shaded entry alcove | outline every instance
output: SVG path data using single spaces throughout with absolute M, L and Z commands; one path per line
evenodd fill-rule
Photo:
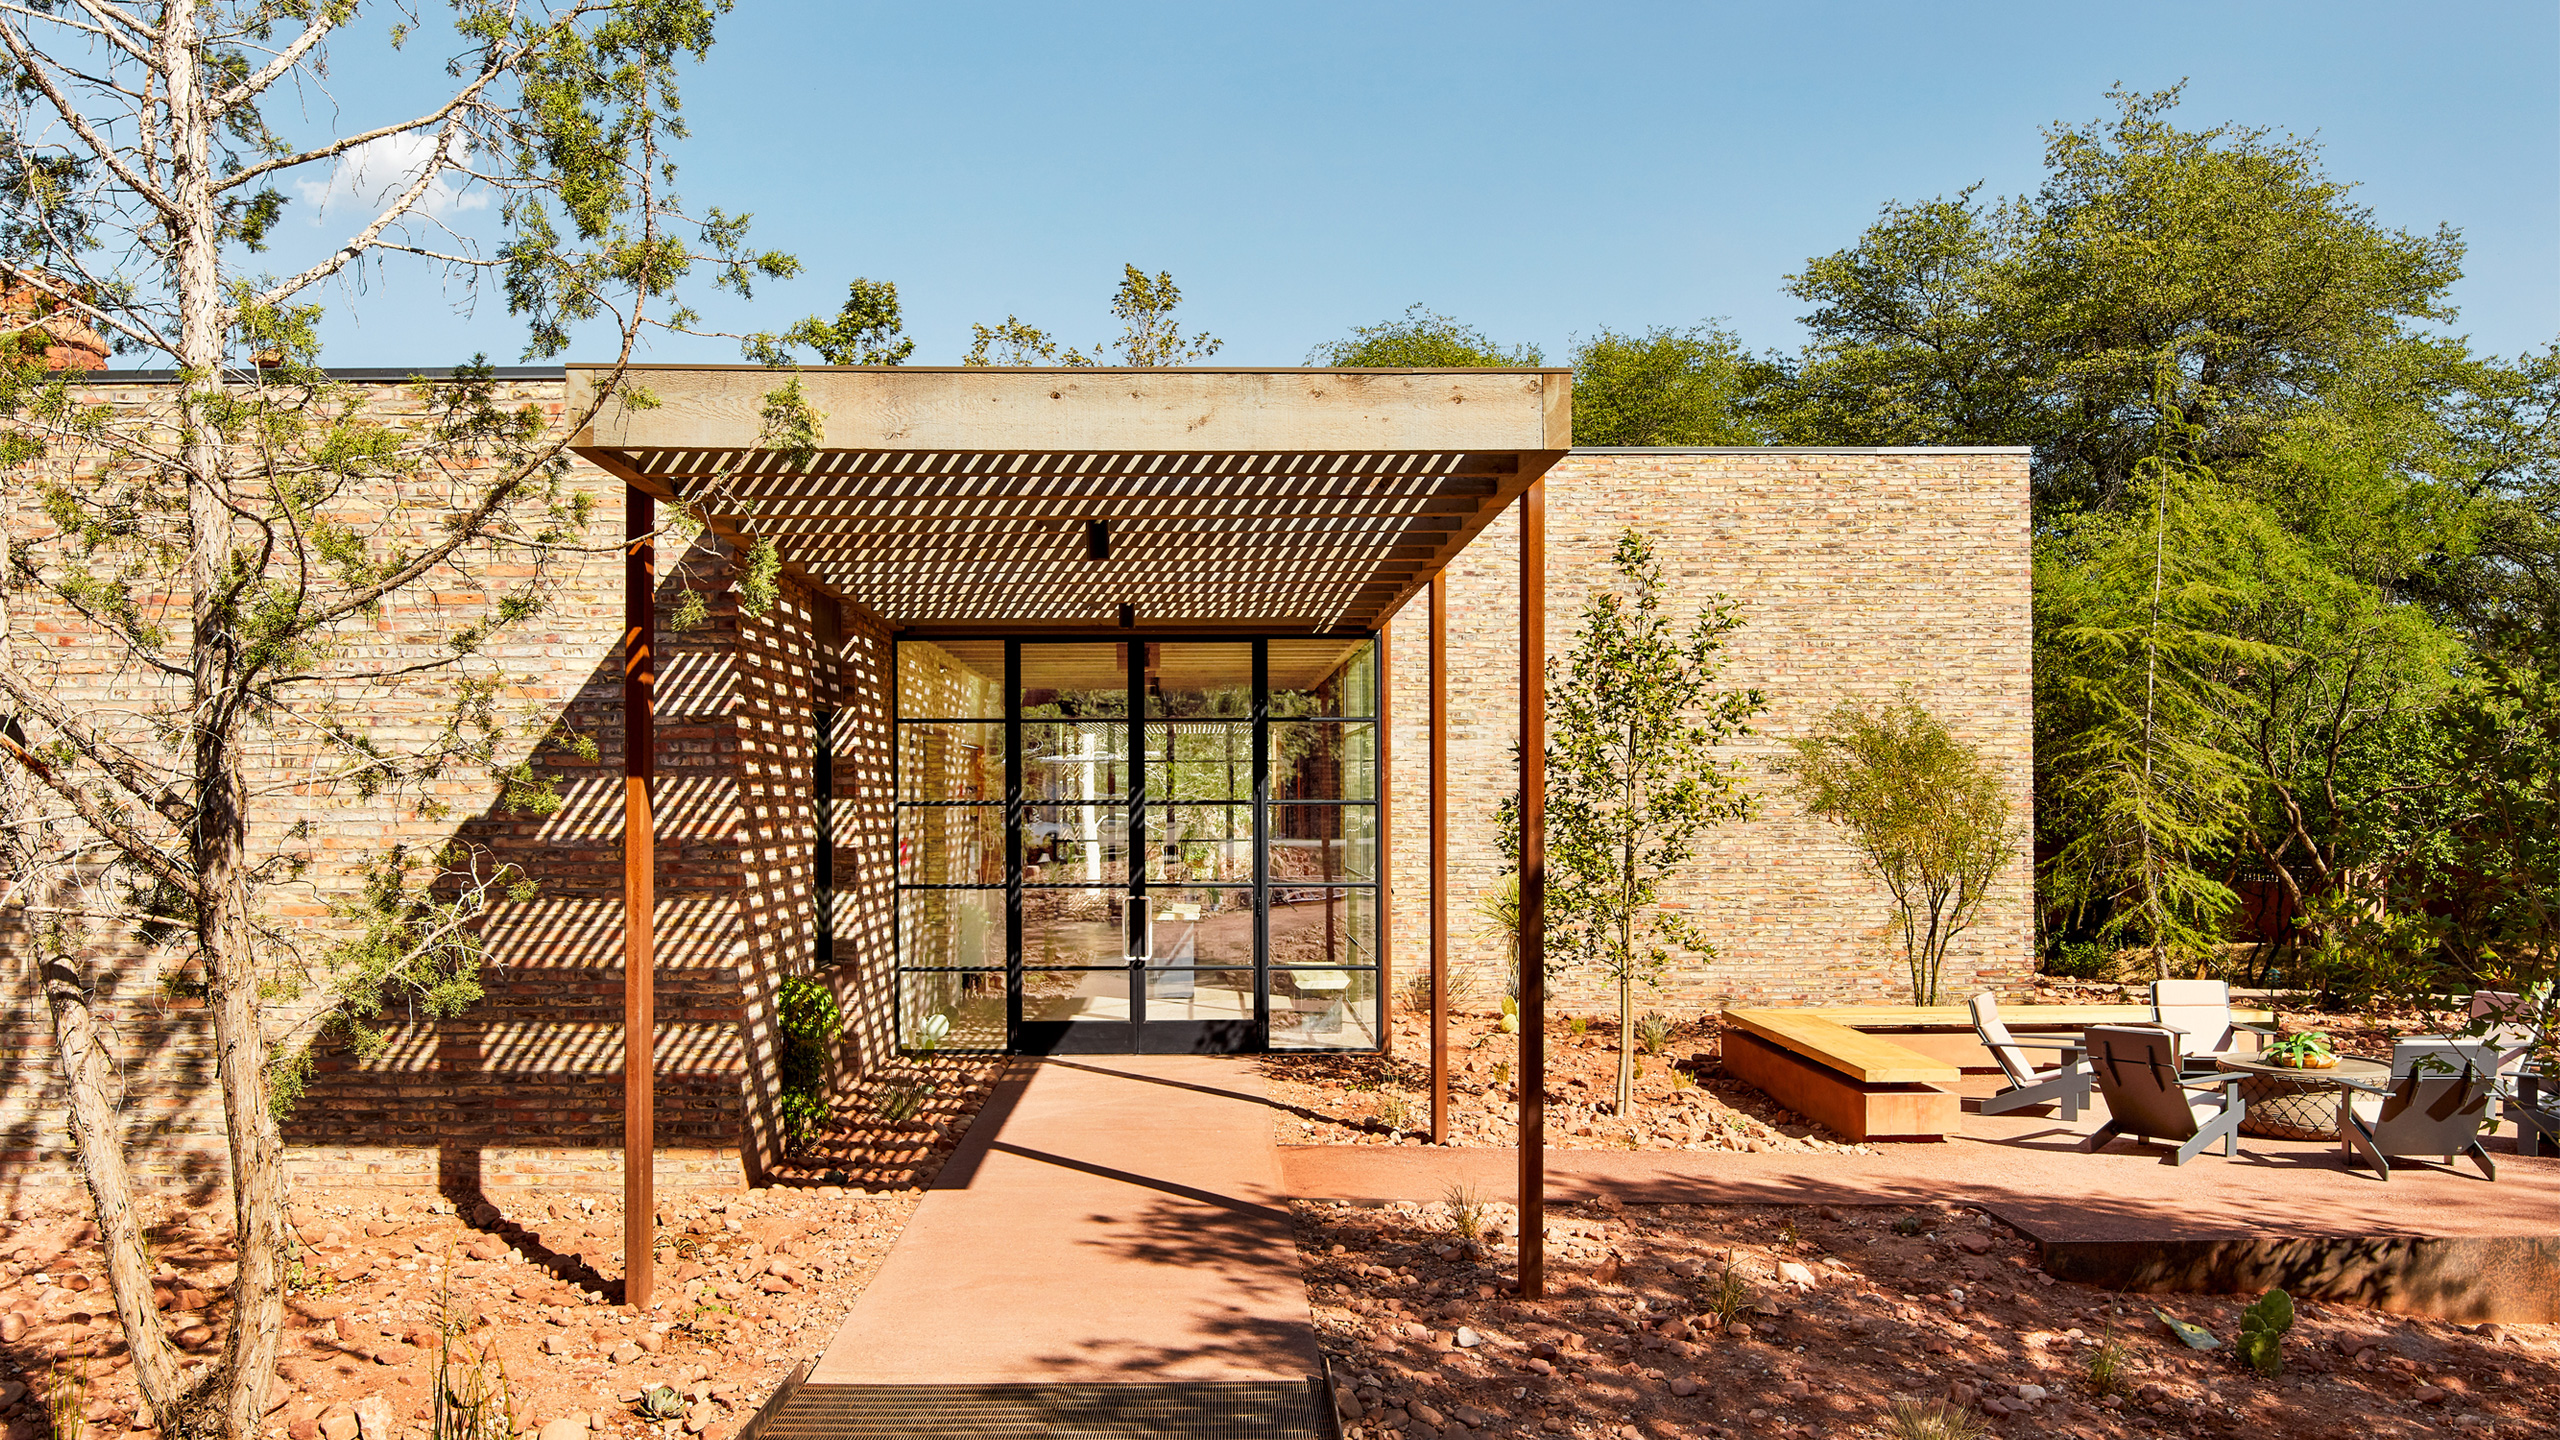
M 1382 1030 L 1379 648 L 1371 635 L 1245 639 L 906 639 L 898 642 L 898 1033 L 907 1045 L 1061 1052 L 1232 1053 L 1266 1049 L 1373 1049 Z
M 771 539 L 787 576 L 890 639 L 1130 645 L 1247 640 L 1263 659 L 1280 640 L 1371 641 L 1501 509 L 1524 501 L 1523 593 L 1540 594 L 1537 481 L 1570 447 L 1569 371 L 810 369 L 795 376 L 822 443 L 790 456 L 761 448 L 765 399 L 779 377 L 756 367 L 637 367 L 641 404 L 607 404 L 572 448 L 629 485 L 630 584 L 625 663 L 627 724 L 645 730 L 652 702 L 654 620 L 647 607 L 657 500 L 689 500 L 723 539 Z M 645 1134 L 649 1101 L 655 849 L 650 820 L 653 777 L 642 763 L 628 774 L 625 835 L 626 1128 Z M 1522 695 L 1524 1014 L 1532 1002 L 1541 886 L 1538 707 Z M 1320 839 L 1340 859 L 1343 834 L 1296 835 L 1280 806 L 1258 809 L 1261 902 L 1256 1003 L 1268 1034 L 1274 893 L 1268 868 L 1292 838 Z M 894 713 L 834 713 L 837 746 L 896 745 Z M 1009 891 L 1025 889 L 1013 817 L 1018 791 L 1006 790 L 997 814 Z M 1128 751 L 1142 769 L 1140 665 L 1131 665 Z M 631 1294 L 646 1301 L 650 1256 L 629 1226 Z M 570 366 L 566 402 L 584 406 L 605 367 Z M 1543 600 L 1523 607 L 1522 653 L 1539 654 Z M 626 1173 L 626 1212 L 651 1209 L 645 1166 Z M 1534 1021 L 1524 1036 L 1523 1086 L 1537 1086 Z M 1021 727 L 1019 676 L 1008 672 L 1007 728 Z M 1374 850 L 1392 846 L 1391 816 L 1378 809 Z M 1392 937 L 1380 931 L 1378 976 L 1391 976 Z M 1129 856 L 1131 892 L 1140 891 L 1146 851 Z M 1143 842 L 1146 819 L 1130 800 L 1132 835 Z M 1001 753 L 1015 767 L 1023 754 L 1010 732 Z M 993 930 L 981 901 L 977 944 Z M 1006 914 L 1009 951 L 1020 922 Z

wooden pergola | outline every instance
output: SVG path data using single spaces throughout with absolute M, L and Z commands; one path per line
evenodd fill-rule
M 765 398 L 791 376 L 760 367 L 638 367 L 625 377 L 651 404 L 611 403 L 573 449 L 627 483 L 626 684 L 626 1303 L 645 1309 L 652 1289 L 654 846 L 651 809 L 656 502 L 680 499 L 703 511 L 724 539 L 770 538 L 787 573 L 886 629 L 998 635 L 1382 632 L 1398 612 L 1428 588 L 1431 637 L 1432 1138 L 1446 1136 L 1445 696 L 1443 567 L 1505 507 L 1522 509 L 1519 733 L 1524 779 L 1521 909 L 1521 1287 L 1542 1293 L 1543 1011 L 1543 475 L 1570 447 L 1571 375 L 1562 370 L 1080 369 L 816 369 L 793 372 L 822 429 L 815 453 L 784 454 L 770 431 Z M 612 377 L 611 366 L 569 366 L 571 409 Z

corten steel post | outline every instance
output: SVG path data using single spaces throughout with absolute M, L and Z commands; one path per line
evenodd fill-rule
M 1523 1299 L 1543 1298 L 1543 1146 L 1545 1056 L 1543 915 L 1545 894 L 1543 660 L 1544 656 L 1544 520 L 1542 480 L 1531 484 L 1522 497 L 1520 545 L 1519 686 L 1520 855 L 1518 920 L 1520 1052 L 1519 1077 L 1519 1292 Z
M 1446 614 L 1444 574 L 1435 572 L 1429 584 L 1429 769 L 1428 774 L 1431 1018 L 1430 1062 L 1432 1091 L 1431 1140 L 1436 1146 L 1447 1142 L 1448 1080 L 1446 794 Z
M 626 814 L 624 868 L 626 946 L 624 1148 L 625 1301 L 629 1307 L 646 1310 L 654 1289 L 654 996 L 654 834 L 650 790 L 654 769 L 654 606 L 654 498 L 636 488 L 627 488 L 625 682 Z
M 1393 1054 L 1395 989 L 1393 985 L 1392 860 L 1393 777 L 1391 763 L 1391 736 L 1393 711 L 1392 622 L 1382 622 L 1377 636 L 1375 769 L 1373 783 L 1376 805 L 1376 831 L 1373 860 L 1376 881 L 1379 982 L 1382 993 L 1381 1013 L 1388 1018 L 1381 1035 L 1380 1054 Z

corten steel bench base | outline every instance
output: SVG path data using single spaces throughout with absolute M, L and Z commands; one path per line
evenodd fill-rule
M 1952 1087 L 1962 1076 L 1957 1066 L 1802 1011 L 1728 1010 L 1722 1060 L 1727 1073 L 1764 1091 L 1772 1100 L 1852 1140 L 1899 1139 L 1943 1140 L 1958 1133 L 1961 1107 Z

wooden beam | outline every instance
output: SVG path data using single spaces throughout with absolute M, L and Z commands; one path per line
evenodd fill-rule
M 1446 482 L 1517 473 L 1517 454 L 1506 452 L 1289 450 L 1264 452 L 1199 450 L 1146 452 L 961 450 L 957 451 L 821 449 L 802 467 L 778 450 L 636 448 L 625 452 L 635 464 L 668 478 L 715 479 L 755 494 L 896 494 L 928 480 L 937 488 L 1050 489 L 1083 485 L 1230 486 L 1242 481 L 1296 484 Z M 596 443 L 591 429 L 574 442 L 582 446 Z
M 1446 1145 L 1449 1101 L 1448 1047 L 1447 756 L 1446 575 L 1435 572 L 1429 583 L 1429 771 L 1428 776 L 1431 1017 L 1430 1064 L 1432 1095 L 1431 1140 L 1434 1145 Z
M 626 490 L 625 686 L 623 695 L 626 772 L 624 855 L 625 938 L 626 942 L 624 1148 L 625 1304 L 645 1313 L 654 1291 L 654 831 L 650 793 L 654 770 L 654 499 L 641 489 Z
M 1545 959 L 1543 930 L 1545 899 L 1544 764 L 1545 727 L 1543 682 L 1545 521 L 1542 483 L 1532 483 L 1522 496 L 1519 544 L 1518 729 L 1520 786 L 1519 953 L 1519 999 L 1520 1039 L 1518 1140 L 1520 1233 L 1518 1286 L 1521 1298 L 1535 1300 L 1544 1295 L 1544 1213 Z
M 1526 452 L 1521 455 L 1522 473 L 1498 483 L 1496 497 L 1476 508 L 1457 529 L 1436 538 L 1436 555 L 1400 586 L 1385 609 L 1388 613 L 1399 608 L 1430 576 L 1446 566 L 1500 513 L 1527 492 L 1567 452 L 1561 449 L 1543 452 Z
M 1317 371 L 901 369 L 812 369 L 795 374 L 805 398 L 821 417 L 830 448 L 853 450 L 1216 452 L 1392 451 L 1505 452 L 1543 448 L 1548 426 L 1549 372 L 1537 370 Z M 609 404 L 592 425 L 597 442 L 618 448 L 744 450 L 758 443 L 764 398 L 779 383 L 777 373 L 759 366 L 634 368 L 629 379 L 656 399 L 653 409 Z M 575 412 L 612 367 L 568 366 L 566 404 Z

